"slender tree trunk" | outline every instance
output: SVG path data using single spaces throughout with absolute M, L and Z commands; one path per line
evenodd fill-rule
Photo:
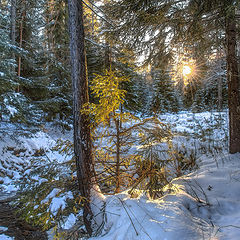
M 14 45 L 16 44 L 16 0 L 11 0 L 11 7 L 10 11 L 11 19 L 10 34 L 11 44 Z M 15 56 L 16 58 L 14 51 L 12 54 L 12 59 L 15 60 Z M 12 67 L 12 72 L 15 72 L 15 66 Z
M 218 111 L 222 111 L 223 105 L 223 78 L 224 77 L 220 76 L 218 78 L 218 101 L 217 103 L 218 107 Z M 222 68 L 221 53 L 221 49 L 220 46 L 217 50 L 217 55 L 216 55 L 218 62 L 218 68 L 220 72 L 222 72 Z M 216 33 L 216 41 L 219 45 L 219 35 L 220 35 L 218 31 Z
M 91 19 L 92 17 L 91 21 L 92 33 L 92 37 L 94 37 L 94 28 L 95 30 L 94 21 L 94 13 L 92 10 L 92 14 Z M 93 10 L 94 7 L 93 2 L 91 6 Z
M 218 111 L 221 111 L 223 106 L 222 90 L 223 80 L 221 76 L 218 78 Z
M 22 48 L 23 46 L 23 24 L 25 20 L 26 14 L 26 10 L 25 1 L 22 2 L 23 6 L 23 10 L 20 22 L 19 31 L 19 47 Z M 22 59 L 20 55 L 18 58 L 18 68 L 17 75 L 19 79 L 21 76 L 21 71 Z M 18 84 L 17 92 L 20 92 L 20 87 Z
M 227 67 L 228 89 L 228 95 L 229 117 L 229 138 L 230 136 L 229 145 L 229 152 L 233 154 L 233 153 L 240 152 L 240 103 L 239 82 L 239 78 L 238 65 L 236 53 L 236 38 L 237 32 L 235 15 L 233 10 L 231 15 L 230 13 L 226 18 L 226 29 L 227 51 Z
M 117 137 L 116 142 L 116 186 L 115 193 L 119 193 L 120 191 L 120 121 L 121 120 L 117 119 L 115 121 L 116 132 L 117 130 L 116 135 L 116 139 Z
M 22 16 L 22 18 L 20 22 L 19 33 L 19 47 L 22 48 L 23 36 L 23 26 L 24 16 Z M 21 56 L 19 56 L 18 61 L 18 74 L 17 74 L 19 78 L 21 75 Z
M 109 45 L 107 45 L 105 49 L 105 67 L 109 72 L 111 69 L 111 65 L 112 61 L 111 56 L 111 49 Z M 107 42 L 106 40 L 106 44 L 108 44 Z
M 16 35 L 16 0 L 11 0 L 11 26 L 10 37 L 12 46 L 13 45 L 15 45 Z
M 92 152 L 92 142 L 90 132 L 90 124 L 88 116 L 81 114 L 81 110 L 84 104 L 88 103 L 88 89 L 86 69 L 86 59 L 84 41 L 83 11 L 82 2 L 78 0 L 68 0 L 69 18 L 70 44 L 70 50 L 72 71 L 73 105 L 74 131 L 74 149 L 79 187 L 81 194 L 85 199 L 84 204 L 84 223 L 90 236 L 92 233 L 92 223 L 93 215 L 90 203 L 91 197 L 91 189 L 93 188 L 94 170 L 94 166 Z

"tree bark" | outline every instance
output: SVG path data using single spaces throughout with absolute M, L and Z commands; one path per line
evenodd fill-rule
M 16 0 L 11 0 L 11 8 L 10 12 L 11 16 L 11 29 L 10 34 L 11 44 L 14 45 L 15 45 L 16 35 Z
M 92 142 L 90 132 L 90 127 L 89 116 L 81 114 L 81 110 L 84 104 L 88 103 L 88 89 L 86 65 L 86 59 L 84 41 L 83 11 L 82 2 L 78 0 L 68 0 L 69 18 L 70 46 L 71 63 L 72 67 L 71 71 L 72 75 L 73 104 L 74 132 L 74 150 L 79 187 L 82 197 L 84 197 L 84 221 L 87 231 L 91 236 L 92 232 L 92 223 L 93 215 L 90 203 L 91 193 L 91 189 L 93 188 L 94 170 L 94 166 L 92 152 Z
M 16 0 L 11 0 L 11 6 L 10 13 L 11 19 L 10 32 L 10 36 L 11 44 L 14 45 L 16 44 Z M 14 51 L 12 54 L 12 59 L 15 60 L 15 56 L 16 58 Z M 13 72 L 15 72 L 15 66 L 13 66 L 12 69 Z
M 226 18 L 226 32 L 227 54 L 227 67 L 228 89 L 228 96 L 229 118 L 229 151 L 231 154 L 235 153 L 240 152 L 240 101 L 239 84 L 239 80 L 238 65 L 236 53 L 236 39 L 237 33 L 236 26 L 236 22 L 234 10 Z
M 222 90 L 223 81 L 222 76 L 219 76 L 218 81 L 218 111 L 222 111 L 223 105 Z
M 116 132 L 117 130 L 116 135 L 116 139 L 117 137 L 116 142 L 116 186 L 115 193 L 119 193 L 120 191 L 120 146 L 121 148 L 120 143 L 120 121 L 119 119 L 115 119 L 115 122 Z
M 22 48 L 23 46 L 23 32 L 24 28 L 23 26 L 26 16 L 26 5 L 25 0 L 23 0 L 22 3 L 23 10 L 22 10 L 20 23 L 19 28 L 19 47 Z M 22 58 L 20 55 L 18 58 L 18 68 L 17 75 L 19 79 L 21 76 L 22 62 Z M 18 84 L 17 91 L 18 92 L 20 92 L 20 87 Z
M 23 38 L 23 27 L 24 15 L 23 15 L 20 22 L 19 33 L 19 47 L 22 48 Z M 19 56 L 18 61 L 18 72 L 17 74 L 19 78 L 21 75 L 21 56 Z

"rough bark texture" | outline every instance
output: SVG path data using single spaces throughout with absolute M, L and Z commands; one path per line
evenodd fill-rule
M 23 9 L 21 15 L 21 17 L 19 25 L 19 47 L 22 48 L 23 46 L 23 41 L 24 33 L 23 35 L 24 29 L 24 22 L 26 19 L 26 5 L 25 0 L 23 0 L 21 3 Z M 22 58 L 20 55 L 18 58 L 18 65 L 17 76 L 20 78 L 22 75 Z M 18 92 L 20 92 L 20 87 L 18 84 L 17 91 Z M 25 41 L 27 40 L 25 39 L 24 39 Z
M 218 110 L 221 111 L 222 111 L 223 105 L 222 89 L 223 81 L 223 80 L 221 76 L 218 78 Z
M 76 162 L 77 174 L 81 195 L 85 198 L 84 207 L 84 220 L 87 231 L 91 236 L 92 232 L 92 228 L 91 223 L 93 216 L 90 205 L 90 191 L 93 185 L 94 169 L 92 154 L 92 144 L 90 132 L 90 124 L 88 116 L 81 114 L 81 110 L 83 105 L 88 102 L 88 89 L 86 69 L 86 59 L 84 41 L 83 11 L 82 2 L 78 0 L 68 0 L 69 16 L 70 45 L 70 50 L 72 70 L 73 105 L 74 129 L 74 150 Z
M 16 0 L 11 0 L 11 7 L 10 11 L 11 19 L 10 32 L 10 36 L 11 44 L 14 45 L 16 44 Z M 15 59 L 15 53 L 12 53 L 12 58 Z M 15 66 L 12 67 L 13 72 L 15 72 Z
M 117 130 L 116 135 L 116 139 L 117 137 L 116 142 L 116 186 L 115 193 L 119 193 L 120 191 L 120 146 L 121 148 L 120 143 L 120 120 L 118 119 L 115 120 L 116 132 Z
M 240 101 L 239 84 L 239 80 L 238 65 L 236 53 L 236 37 L 237 33 L 236 26 L 236 22 L 234 14 L 234 11 L 232 11 L 232 14 L 229 14 L 226 19 L 226 29 L 227 51 L 227 67 L 228 89 L 228 95 L 229 117 L 229 138 L 230 136 L 229 145 L 229 152 L 233 154 L 233 153 L 240 152 Z
M 15 45 L 16 33 L 16 0 L 11 0 L 11 29 L 10 34 L 11 44 Z

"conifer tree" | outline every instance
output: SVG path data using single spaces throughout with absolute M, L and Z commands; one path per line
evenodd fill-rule
M 93 195 L 97 196 L 94 190 L 94 185 L 96 185 L 93 157 L 92 152 L 92 140 L 90 130 L 90 123 L 88 115 L 81 112 L 84 105 L 88 104 L 89 101 L 88 96 L 88 86 L 86 61 L 84 37 L 83 12 L 82 2 L 77 0 L 68 0 L 69 16 L 70 47 L 71 62 L 72 68 L 71 72 L 72 76 L 73 104 L 74 134 L 74 152 L 76 164 L 76 169 L 80 193 L 84 200 L 84 211 L 83 215 L 84 221 L 88 234 L 91 236 L 94 230 L 93 226 L 94 216 L 92 209 L 91 201 L 93 201 Z
M 226 55 L 227 69 L 228 91 L 228 97 L 229 119 L 229 152 L 232 153 L 240 152 L 240 111 L 239 113 L 240 105 L 240 91 L 238 71 L 238 63 L 236 47 L 237 41 L 237 28 L 235 12 L 239 7 L 239 2 L 234 0 L 228 1 L 229 0 L 219 1 L 200 1 L 189 1 L 195 6 L 195 18 L 193 18 L 195 22 L 203 19 L 208 20 L 206 19 L 212 18 L 217 23 L 214 29 L 219 28 L 225 32 L 224 36 L 226 43 Z M 213 13 L 215 13 L 216 17 L 212 17 Z M 197 24 L 193 24 L 194 26 Z
M 6 108 L 6 104 L 4 100 L 4 99 L 8 98 L 8 95 L 14 92 L 14 89 L 17 88 L 16 76 L 15 71 L 16 62 L 15 61 L 15 55 L 13 54 L 15 46 L 13 41 L 14 39 L 14 29 L 12 30 L 12 34 L 10 34 L 10 25 L 12 24 L 11 19 L 8 18 L 8 14 L 7 5 L 1 4 L 0 5 L 0 53 L 1 51 L 0 60 L 0 100 L 1 103 L 0 108 L 0 119 L 1 121 L 4 114 L 9 114 L 8 110 Z M 9 39 L 11 35 L 12 39 Z
M 240 142 L 239 138 L 240 134 L 239 107 L 239 86 L 236 50 L 236 23 L 235 12 L 239 7 L 239 2 L 234 0 L 215 1 L 193 0 L 188 2 L 184 1 L 148 1 L 140 0 L 136 2 L 128 0 L 121 0 L 119 1 L 111 1 L 106 7 L 107 12 L 119 27 L 114 29 L 109 29 L 115 39 L 123 38 L 125 43 L 136 49 L 136 51 L 144 53 L 149 63 L 156 63 L 160 66 L 163 62 L 167 63 L 169 59 L 171 59 L 173 47 L 176 47 L 179 42 L 184 44 L 184 46 L 194 50 L 197 54 L 201 51 L 205 54 L 211 55 L 218 47 L 218 44 L 223 44 L 226 39 L 228 75 L 229 113 L 230 123 L 229 121 L 230 135 L 230 153 L 240 152 Z M 216 36 L 220 34 L 221 42 Z
M 152 78 L 154 83 L 153 84 L 154 93 L 151 112 L 152 110 L 154 113 L 169 112 L 174 112 L 178 111 L 178 102 L 176 96 L 175 87 L 173 82 L 171 79 L 170 74 L 160 70 L 155 69 L 157 70 L 152 70 Z

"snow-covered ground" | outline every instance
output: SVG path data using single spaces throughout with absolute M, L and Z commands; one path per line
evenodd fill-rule
M 151 239 L 156 240 L 160 239 L 167 240 L 193 240 L 208 239 L 215 240 L 219 239 L 226 240 L 238 240 L 240 235 L 240 158 L 240 154 L 230 155 L 227 154 L 218 158 L 218 168 L 216 165 L 216 159 L 208 158 L 201 159 L 203 164 L 199 170 L 186 176 L 174 179 L 170 185 L 165 188 L 166 195 L 160 199 L 154 200 L 149 200 L 147 196 L 141 192 L 137 198 L 132 198 L 125 192 L 121 194 L 107 197 L 106 204 L 106 223 L 104 227 L 103 236 L 92 238 L 102 240 L 143 240 Z
M 4 192 L 10 192 L 17 191 L 18 187 L 14 183 L 22 176 L 30 173 L 31 169 L 30 168 L 32 161 L 37 158 L 52 161 L 56 160 L 58 162 L 66 161 L 66 156 L 64 156 L 57 151 L 52 151 L 52 149 L 56 144 L 58 139 L 60 138 L 65 140 L 68 139 L 72 140 L 71 133 L 67 132 L 64 134 L 59 130 L 54 130 L 51 126 L 38 128 L 29 129 L 20 125 L 6 123 L 2 122 L 0 125 L 0 152 L 1 156 L 0 161 L 0 189 Z
M 9 229 L 5 227 L 1 227 L 0 225 L 0 239 L 3 240 L 10 240 L 15 239 L 4 234 L 1 234 L 1 232 L 5 232 Z
M 90 238 L 96 240 L 146 240 L 150 239 L 157 240 L 196 240 L 205 239 L 218 240 L 238 240 L 240 235 L 240 154 L 231 155 L 227 154 L 227 113 L 190 113 L 184 112 L 177 114 L 167 114 L 159 116 L 161 121 L 171 124 L 174 132 L 177 136 L 174 140 L 175 144 L 184 145 L 190 148 L 194 148 L 197 153 L 198 170 L 185 176 L 175 179 L 164 189 L 165 195 L 159 199 L 151 200 L 145 193 L 136 191 L 131 197 L 127 191 L 120 194 L 106 197 L 106 205 L 104 219 L 105 223 L 101 236 Z M 23 174 L 28 174 L 32 157 L 44 153 L 48 159 L 55 159 L 60 162 L 65 160 L 63 156 L 56 151 L 51 151 L 58 138 L 71 139 L 71 133 L 62 134 L 58 131 L 55 132 L 49 128 L 40 130 L 27 136 L 18 131 L 15 125 L 1 124 L 0 130 L 7 129 L 1 136 L 0 151 L 1 155 L 0 162 L 0 180 L 2 193 L 16 191 L 17 189 L 14 183 Z M 63 207 L 67 198 L 72 197 L 69 191 L 66 196 L 60 195 L 59 190 L 55 187 L 43 201 L 50 201 L 51 208 L 56 212 L 58 207 Z M 63 225 L 67 230 L 76 222 L 76 214 L 70 214 Z M 4 231 L 0 229 L 0 239 L 11 239 L 4 235 Z M 38 181 L 45 181 L 42 179 L 34 179 Z

